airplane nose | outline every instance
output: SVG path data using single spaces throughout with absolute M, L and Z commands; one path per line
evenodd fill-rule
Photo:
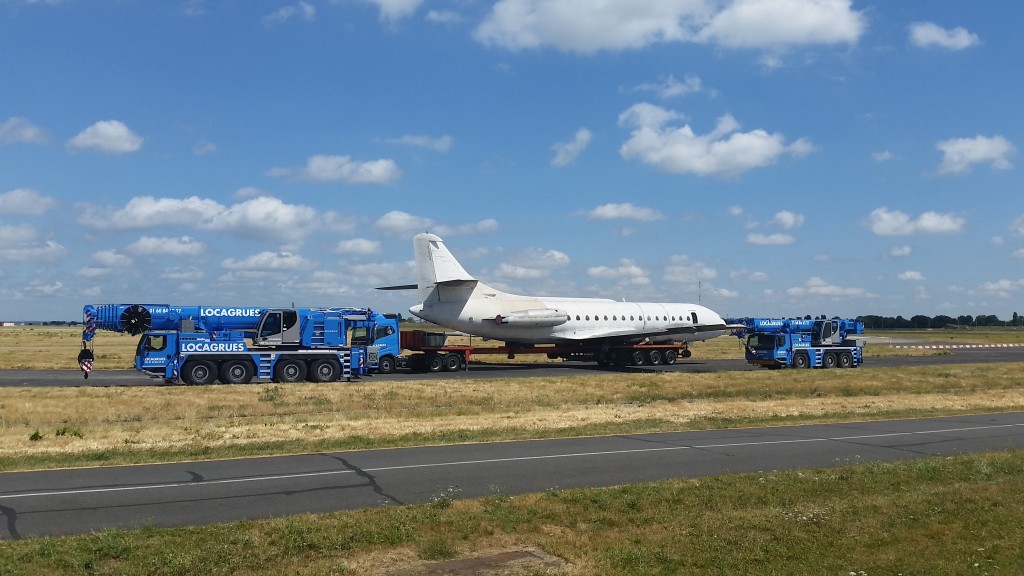
M 409 308 L 409 312 L 418 317 L 420 317 L 421 312 L 423 307 L 422 304 L 419 304 L 412 306 Z

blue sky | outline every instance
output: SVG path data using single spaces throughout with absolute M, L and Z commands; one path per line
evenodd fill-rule
M 77 319 L 85 303 L 146 302 L 178 304 L 364 306 L 405 313 L 416 293 L 375 291 L 373 287 L 413 282 L 411 236 L 424 230 L 439 234 L 469 271 L 488 284 L 519 293 L 701 303 L 725 316 L 979 314 L 1024 313 L 1024 206 L 1019 149 L 1024 139 L 1021 107 L 1024 4 L 1014 2 L 791 0 L 310 0 L 300 2 L 223 0 L 0 0 L 0 320 Z

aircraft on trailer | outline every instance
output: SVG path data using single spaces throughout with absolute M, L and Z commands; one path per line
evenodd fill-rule
M 608 299 L 513 295 L 488 286 L 468 273 L 450 252 L 440 237 L 422 232 L 413 239 L 417 276 L 417 285 L 386 287 L 381 289 L 417 289 L 420 303 L 408 309 L 412 314 L 424 320 L 472 335 L 511 343 L 534 344 L 559 344 L 579 342 L 595 349 L 620 344 L 684 342 L 702 341 L 725 334 L 731 327 L 715 312 L 698 304 L 613 301 Z

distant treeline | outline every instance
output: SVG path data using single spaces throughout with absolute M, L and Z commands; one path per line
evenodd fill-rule
M 955 317 L 944 315 L 939 315 L 932 317 L 924 315 L 915 315 L 908 319 L 902 316 L 888 317 L 873 315 L 859 316 L 855 319 L 864 323 L 866 328 L 875 329 L 952 328 L 950 329 L 977 327 L 1015 326 L 1019 327 L 1024 326 L 1024 317 L 1014 312 L 1011 319 L 1005 320 L 999 318 L 995 315 L 980 315 L 976 316 L 966 315 Z

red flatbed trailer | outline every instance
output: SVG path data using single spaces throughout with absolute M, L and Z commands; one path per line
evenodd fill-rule
M 680 358 L 688 358 L 691 354 L 686 343 L 596 345 L 592 342 L 533 345 L 518 344 L 495 346 L 448 345 L 446 333 L 413 330 L 400 333 L 402 349 L 414 352 L 411 356 L 399 358 L 399 365 L 418 372 L 433 372 L 467 370 L 473 354 L 505 355 L 509 359 L 514 359 L 517 355 L 532 354 L 544 354 L 550 359 L 559 359 L 578 361 L 595 361 L 601 365 L 637 366 L 646 365 L 673 364 Z

